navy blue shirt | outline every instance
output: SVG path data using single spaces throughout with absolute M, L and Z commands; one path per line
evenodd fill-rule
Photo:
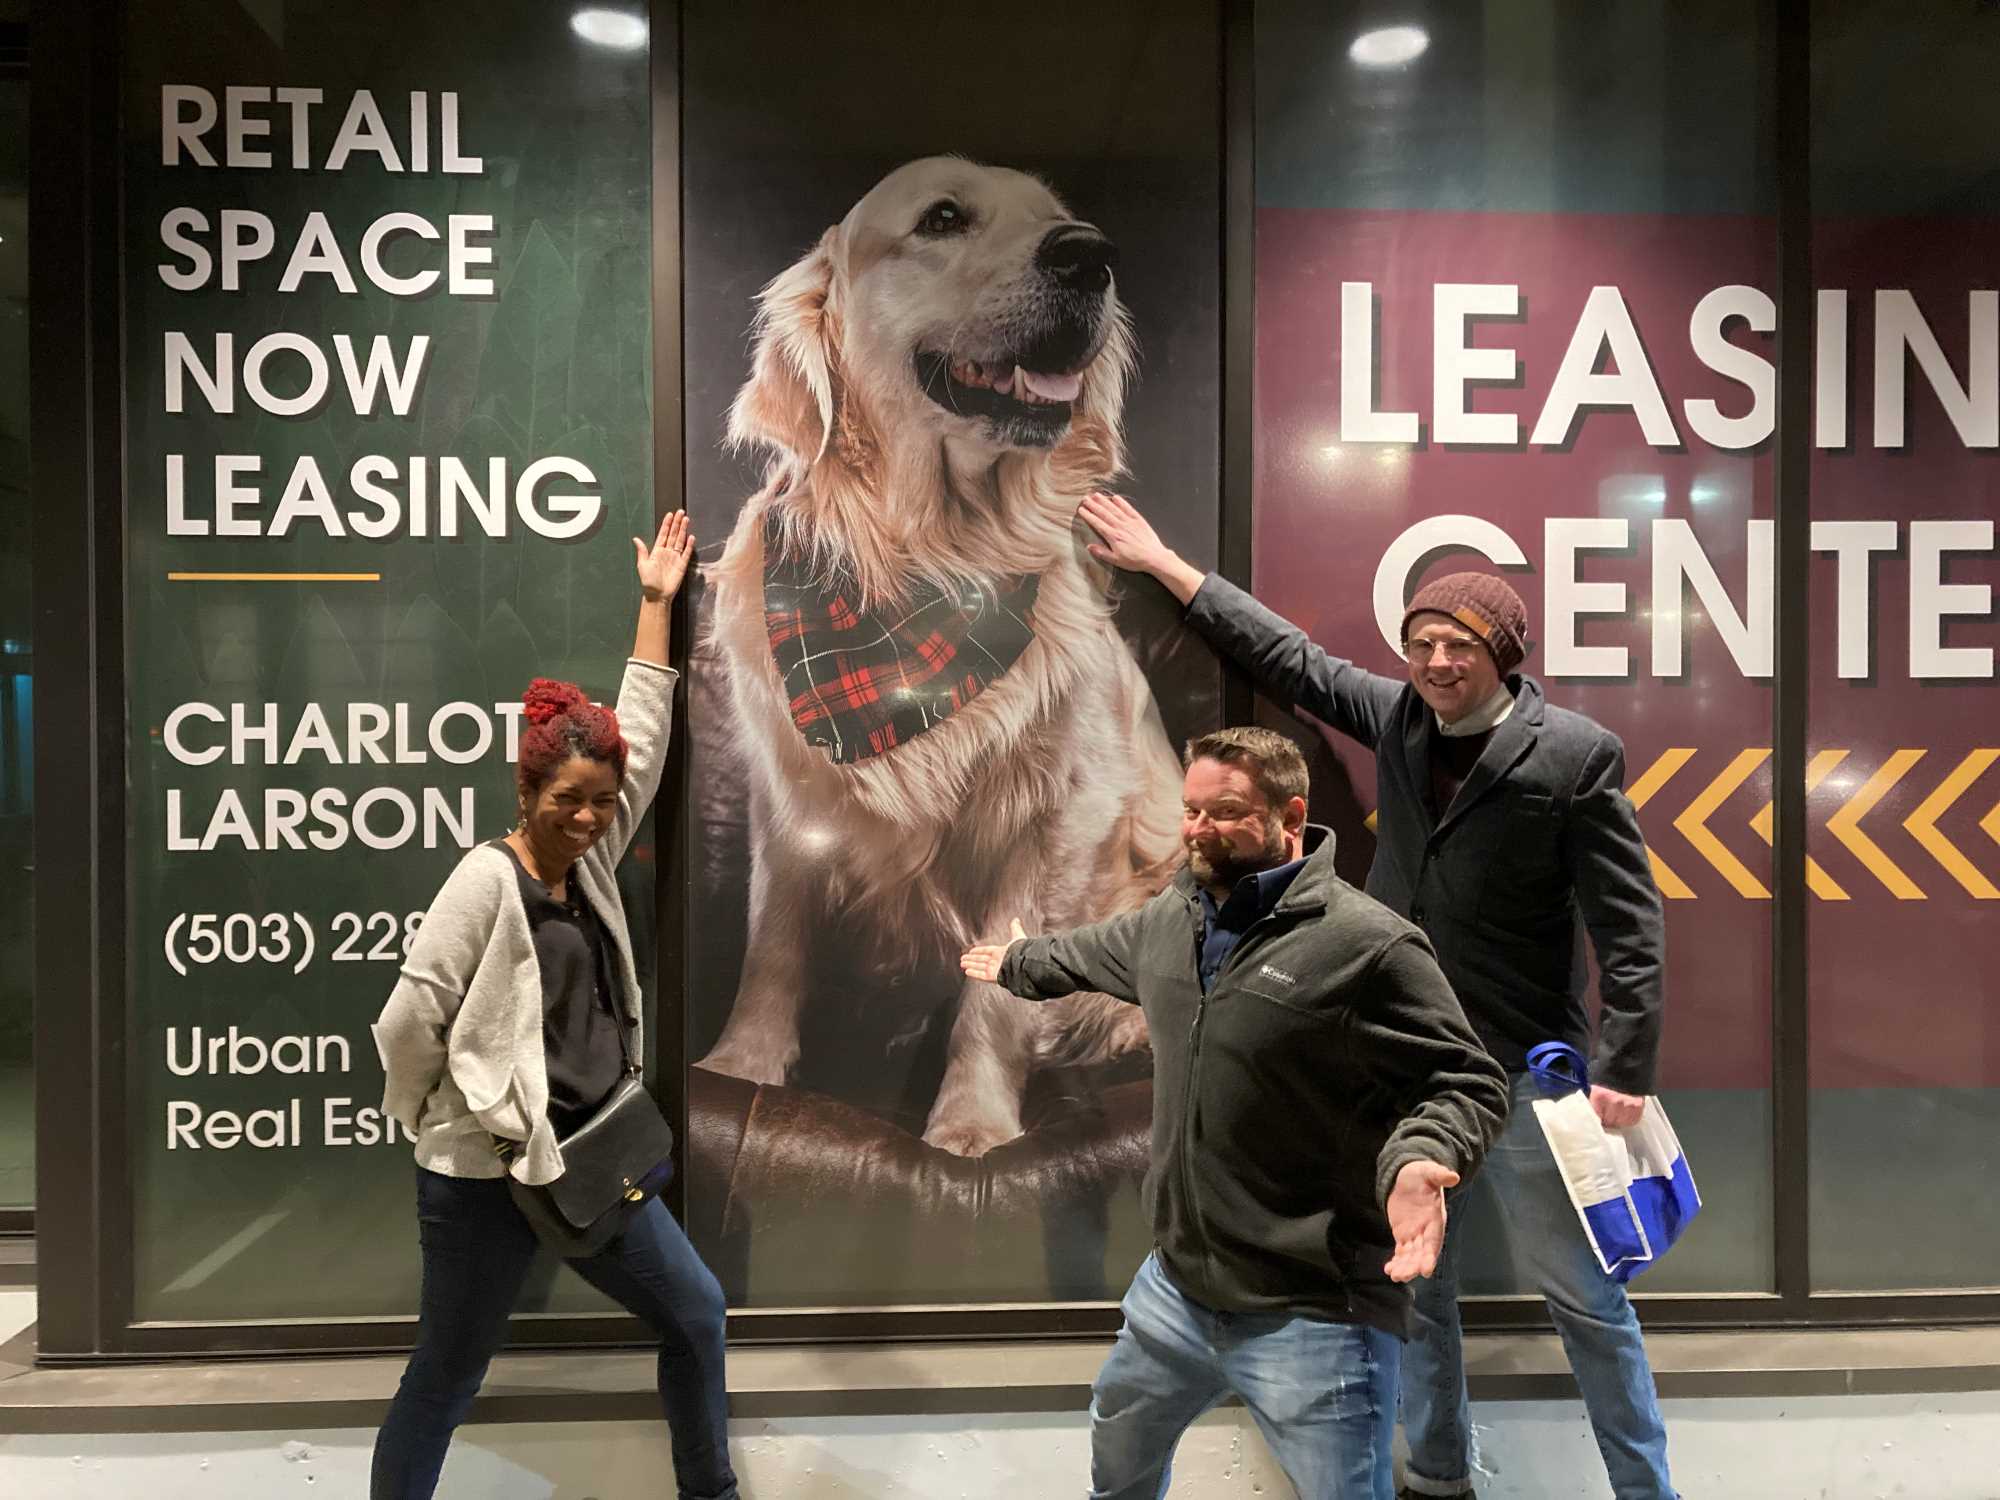
M 1274 908 L 1305 864 L 1304 858 L 1239 879 L 1220 908 L 1205 886 L 1198 891 L 1203 922 L 1198 970 L 1202 992 L 1206 995 L 1225 962 L 1251 925 Z

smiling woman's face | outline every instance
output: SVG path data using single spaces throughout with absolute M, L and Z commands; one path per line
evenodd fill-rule
M 563 870 L 580 857 L 608 830 L 616 814 L 619 782 L 612 763 L 571 755 L 523 806 L 524 836 L 537 861 L 544 869 Z

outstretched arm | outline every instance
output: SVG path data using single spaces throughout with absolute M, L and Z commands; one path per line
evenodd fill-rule
M 1122 496 L 1100 492 L 1087 496 L 1078 514 L 1103 539 L 1087 547 L 1092 556 L 1113 566 L 1154 576 L 1188 608 L 1186 621 L 1214 647 L 1255 678 L 1261 688 L 1281 702 L 1295 705 L 1373 750 L 1398 707 L 1405 685 L 1327 654 L 1301 630 L 1219 576 L 1202 574 L 1164 544 L 1139 510 Z
M 1007 954 L 1013 943 L 1026 940 L 1027 935 L 1021 921 L 1017 918 L 1010 921 L 1010 940 L 1008 944 L 990 945 L 976 945 L 964 951 L 960 959 L 961 970 L 971 979 L 986 982 L 997 982 Z
M 1188 605 L 1202 586 L 1205 575 L 1161 541 L 1153 527 L 1125 497 L 1107 492 L 1094 492 L 1082 502 L 1078 513 L 1102 540 L 1086 545 L 1091 557 L 1123 570 L 1147 573 L 1161 583 L 1184 606 Z
M 626 668 L 617 703 L 620 725 L 628 744 L 628 757 L 613 827 L 590 854 L 613 868 L 622 858 L 658 789 L 671 735 L 672 697 L 677 676 L 668 663 L 671 601 L 683 583 L 695 546 L 685 513 L 676 511 L 664 518 L 651 548 L 635 537 L 636 568 L 641 594 L 632 658 Z
M 961 954 L 961 968 L 970 978 L 992 982 L 1022 998 L 1036 1000 L 1056 999 L 1079 991 L 1096 991 L 1127 1002 L 1137 1002 L 1135 955 L 1145 917 L 1152 903 L 1141 908 L 1061 933 L 1029 938 L 1017 919 L 1011 924 L 1012 940 L 1004 945 L 977 945 Z
M 676 510 L 663 519 L 653 546 L 649 549 L 640 537 L 633 538 L 641 597 L 632 658 L 657 666 L 668 666 L 669 628 L 671 601 L 683 583 L 695 546 L 685 511 Z

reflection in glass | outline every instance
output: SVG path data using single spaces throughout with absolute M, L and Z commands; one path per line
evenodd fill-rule
M 0 75 L 0 890 L 0 1061 L 0 1209 L 31 1206 L 34 1200 L 32 1051 L 33 811 L 33 624 L 30 561 L 32 510 L 29 466 L 27 81 L 24 75 Z
M 2000 1172 L 2000 987 L 1993 955 L 2000 888 L 2000 752 L 1996 752 L 1994 589 L 2000 585 L 1994 518 L 1996 403 L 1993 351 L 2000 332 L 1992 269 L 2000 253 L 2000 185 L 1991 168 L 2000 104 L 1988 82 L 2000 66 L 2000 19 L 1989 10 L 1892 6 L 1878 1 L 1812 7 L 1812 262 L 1820 315 L 1812 523 L 1810 696 L 1807 743 L 1810 1024 L 1810 1253 L 1814 1288 L 1840 1291 L 2000 1287 L 2000 1197 L 1976 1187 Z
M 1740 418 L 1750 397 L 1697 354 L 1694 311 L 1719 288 L 1770 285 L 1774 270 L 1755 16 L 1722 0 L 1668 7 L 1610 7 L 1574 0 L 1531 7 L 1421 6 L 1410 12 L 1276 0 L 1256 7 L 1257 318 L 1255 592 L 1331 652 L 1392 678 L 1408 671 L 1392 632 L 1414 582 L 1460 567 L 1499 566 L 1528 602 L 1536 648 L 1525 664 L 1556 706 L 1588 714 L 1624 740 L 1626 780 L 1666 903 L 1668 973 L 1660 1086 L 1710 1206 L 1672 1256 L 1634 1285 L 1637 1292 L 1763 1290 L 1771 1285 L 1769 852 L 1757 823 L 1768 797 L 1771 466 L 1763 448 L 1708 420 L 1704 401 Z M 1363 878 L 1373 853 L 1375 759 L 1352 741 L 1293 719 L 1314 744 L 1315 816 L 1341 833 L 1350 879 Z M 1479 1295 L 1526 1290 L 1505 1252 L 1505 1227 L 1474 1202 L 1465 1219 L 1464 1290 Z M 1356 66 L 1356 30 L 1415 17 L 1427 37 L 1422 52 L 1391 67 Z M 1737 321 L 1731 337 L 1768 366 L 1772 340 Z

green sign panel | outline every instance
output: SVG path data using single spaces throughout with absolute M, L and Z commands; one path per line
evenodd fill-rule
M 409 1139 L 376 1112 L 382 1080 L 369 1031 L 424 906 L 464 850 L 509 828 L 519 695 L 531 675 L 567 676 L 608 701 L 631 635 L 630 535 L 651 535 L 649 107 L 645 50 L 612 51 L 571 33 L 565 12 L 526 0 L 465 8 L 311 3 L 285 6 L 155 2 L 130 7 L 126 106 L 127 512 L 131 794 L 128 1074 L 135 1202 L 135 1317 L 142 1320 L 308 1318 L 408 1313 L 417 1276 Z M 650 911 L 650 861 L 639 859 L 633 909 Z M 600 1305 L 571 1281 L 566 1306 Z

